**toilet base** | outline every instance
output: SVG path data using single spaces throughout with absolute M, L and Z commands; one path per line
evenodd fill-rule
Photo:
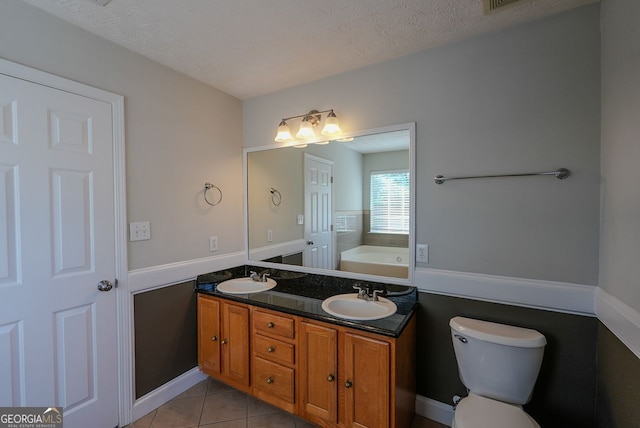
M 452 424 L 452 428 L 494 428 L 498 427 L 505 428 L 540 428 L 539 424 L 523 410 L 521 406 L 502 402 L 470 393 L 469 396 L 461 400 L 457 405 Z

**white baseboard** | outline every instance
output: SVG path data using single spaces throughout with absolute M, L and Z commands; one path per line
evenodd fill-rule
M 155 288 L 167 284 L 172 284 L 181 281 L 192 279 L 199 275 L 246 264 L 246 256 L 245 252 L 237 252 L 217 256 L 191 260 L 156 266 L 129 271 L 128 275 L 129 289 L 131 293 L 135 293 L 145 290 Z
M 606 326 L 640 359 L 640 313 L 599 287 L 596 294 L 596 302 L 595 309 L 599 320 Z
M 138 399 L 134 402 L 132 412 L 132 422 L 134 422 L 172 399 L 198 383 L 206 379 L 208 376 L 203 373 L 196 367 L 177 377 L 158 388 Z
M 417 395 L 416 398 L 415 410 L 416 414 L 435 421 L 447 426 L 451 426 L 453 419 L 454 411 L 452 406 L 423 396 Z
M 414 285 L 421 291 L 458 297 L 561 312 L 593 316 L 595 312 L 594 307 L 595 286 L 521 278 L 433 269 L 417 268 L 414 275 Z

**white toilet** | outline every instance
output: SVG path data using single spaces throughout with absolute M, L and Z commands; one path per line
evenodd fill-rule
M 546 339 L 542 334 L 534 330 L 460 317 L 455 317 L 450 320 L 451 334 L 461 380 L 469 391 L 469 395 L 461 400 L 456 407 L 452 428 L 541 428 L 523 409 L 522 405 L 530 400 L 542 361 Z

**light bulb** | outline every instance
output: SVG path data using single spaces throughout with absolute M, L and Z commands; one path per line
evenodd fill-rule
M 339 126 L 337 118 L 332 109 L 331 111 L 327 116 L 323 130 L 320 132 L 324 135 L 333 137 L 338 135 L 342 133 L 342 132 Z
M 288 142 L 293 140 L 288 124 L 283 120 L 279 124 L 278 128 L 277 135 L 274 140 L 277 142 Z
M 310 139 L 315 137 L 316 136 L 311 122 L 308 120 L 303 120 L 300 126 L 299 130 L 296 135 L 297 138 L 306 139 Z M 307 119 L 306 116 L 305 119 Z

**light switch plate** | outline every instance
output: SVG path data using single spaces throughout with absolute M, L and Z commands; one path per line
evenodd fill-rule
M 300 225 L 304 224 L 304 215 L 302 214 L 298 214 L 297 217 L 297 224 Z
M 134 241 L 149 240 L 151 239 L 150 230 L 150 224 L 147 220 L 146 222 L 134 222 L 130 223 L 130 241 Z
M 218 250 L 218 237 L 216 236 L 210 236 L 209 239 L 209 250 L 210 252 L 214 252 Z

